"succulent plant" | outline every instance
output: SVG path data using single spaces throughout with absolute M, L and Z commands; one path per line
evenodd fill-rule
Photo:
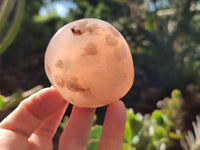
M 198 118 L 195 120 L 197 120 L 196 122 L 192 122 L 193 127 L 194 131 L 194 135 L 192 131 L 188 131 L 187 136 L 186 134 L 185 140 L 182 140 L 181 143 L 182 147 L 186 150 L 200 150 L 200 120 L 199 116 L 195 117 Z

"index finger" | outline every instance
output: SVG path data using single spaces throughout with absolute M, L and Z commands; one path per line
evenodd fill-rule
M 9 116 L 0 123 L 0 129 L 8 130 L 14 132 L 27 138 L 31 137 L 30 136 L 35 130 L 42 122 L 44 120 L 49 116 L 54 113 L 57 109 L 64 105 L 67 105 L 67 103 L 57 91 L 53 88 L 46 88 L 34 94 L 30 97 L 23 101 Z
M 122 150 L 123 140 L 124 133 L 126 121 L 126 108 L 122 101 L 117 101 L 113 103 L 109 105 L 108 105 L 102 131 L 102 133 L 100 141 L 98 148 L 98 150 Z

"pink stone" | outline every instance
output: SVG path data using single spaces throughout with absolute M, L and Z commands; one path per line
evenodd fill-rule
M 72 22 L 59 29 L 52 38 L 47 48 L 45 56 L 45 70 L 48 77 L 53 86 L 54 86 L 67 101 L 78 107 L 97 107 L 106 105 L 118 100 L 126 94 L 132 86 L 134 78 L 134 68 L 131 53 L 128 44 L 121 34 L 110 24 L 104 21 L 90 18 L 91 19 L 83 19 Z

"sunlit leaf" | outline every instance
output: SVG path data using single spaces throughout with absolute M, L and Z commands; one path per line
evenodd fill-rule
M 102 130 L 102 126 L 98 125 L 96 125 L 92 127 L 91 130 L 90 134 L 89 139 L 100 139 Z
M 166 129 L 162 127 L 156 127 L 155 130 L 155 138 L 159 140 L 159 139 L 167 137 L 168 134 Z
M 182 137 L 182 135 L 181 134 L 177 134 L 173 132 L 170 132 L 169 135 L 169 137 L 176 140 L 180 140 Z
M 90 139 L 87 145 L 87 150 L 96 150 L 98 146 L 99 142 L 99 139 Z
M 65 116 L 63 119 L 62 123 L 60 125 L 61 128 L 64 129 L 67 123 L 69 118 L 67 117 L 69 116 Z
M 176 89 L 174 89 L 171 93 L 171 98 L 174 99 L 182 97 L 180 96 L 182 95 L 180 90 Z
M 129 125 L 128 120 L 126 123 L 124 137 L 124 142 L 126 142 L 130 143 L 132 141 L 133 133 L 132 135 L 132 130 L 130 124 Z
M 3 102 L 4 96 L 2 95 L 0 95 L 0 111 L 3 107 L 4 101 Z
M 162 122 L 164 122 L 162 117 L 163 113 L 159 110 L 155 110 L 152 114 L 151 118 L 155 121 L 157 121 L 155 122 L 161 125 L 164 123 Z
M 97 118 L 96 113 L 93 118 L 93 123 L 91 124 L 95 125 Z
M 135 150 L 137 149 L 131 146 L 131 145 L 127 143 L 123 143 L 123 150 Z
M 132 109 L 128 109 L 127 112 L 127 123 L 130 124 L 125 126 L 127 126 L 127 130 L 129 130 L 128 127 L 129 125 L 131 128 L 131 133 L 133 134 L 132 136 L 138 133 L 142 127 L 143 125 L 142 121 L 143 117 L 140 113 L 134 114 L 133 110 Z M 127 132 L 127 135 L 128 136 L 131 136 L 129 135 L 128 134 Z

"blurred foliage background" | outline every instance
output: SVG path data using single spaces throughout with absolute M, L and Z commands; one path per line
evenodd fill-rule
M 131 124 L 126 126 L 128 131 L 137 130 L 123 141 L 129 144 L 126 148 L 142 150 L 148 148 L 137 147 L 141 137 L 143 142 L 152 143 L 158 143 L 149 146 L 149 149 L 157 149 L 161 150 L 168 149 L 181 149 L 180 142 L 175 141 L 178 140 L 183 141 L 184 132 L 192 128 L 192 123 L 200 113 L 200 8 L 200 0 L 36 0 L 32 1 L 24 0 L 0 0 L 0 103 L 0 118 L 1 120 L 15 108 L 21 100 L 43 87 L 51 86 L 44 72 L 43 59 L 46 48 L 50 39 L 57 30 L 64 25 L 72 21 L 82 18 L 97 18 L 105 20 L 115 26 L 122 34 L 126 38 L 131 50 L 135 68 L 135 80 L 132 87 L 123 100 L 127 107 L 134 110 L 134 116 L 128 118 L 139 124 L 137 129 L 130 128 Z M 97 109 L 97 115 L 96 124 L 102 124 L 106 107 Z M 171 96 L 173 89 L 179 89 L 182 96 L 179 96 L 178 104 L 172 102 L 169 100 L 178 99 Z M 167 111 L 174 110 L 170 112 L 163 111 L 164 108 L 156 105 L 163 99 L 167 105 Z M 154 140 L 150 139 L 153 134 L 154 127 L 158 127 L 158 138 L 156 134 Z M 151 120 L 162 119 L 164 115 L 164 121 L 162 125 Z M 146 130 L 152 130 L 151 134 L 145 137 Z M 177 139 L 174 141 L 166 140 L 167 139 Z M 173 125 L 169 122 L 178 122 Z M 171 97 L 167 101 L 165 97 Z M 174 119 L 170 114 L 171 112 L 174 116 Z M 148 117 L 147 113 L 153 116 Z M 140 113 L 140 115 L 135 114 Z

